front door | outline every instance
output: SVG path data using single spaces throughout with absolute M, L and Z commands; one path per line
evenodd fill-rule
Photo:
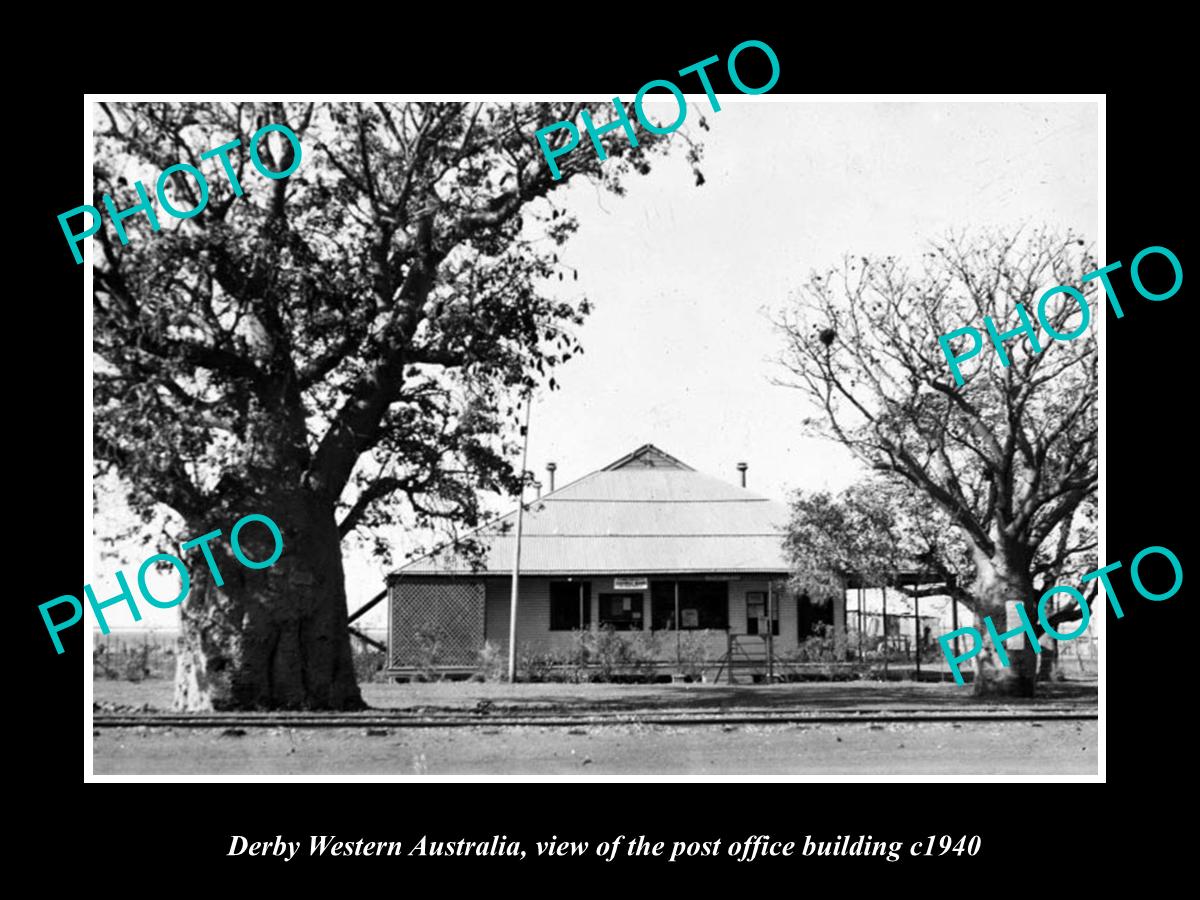
M 778 609 L 768 610 L 768 596 L 766 591 L 754 591 L 746 593 L 747 627 L 747 635 L 766 635 L 770 626 L 770 634 L 779 635 Z M 773 619 L 768 626 L 768 612 L 774 613 Z

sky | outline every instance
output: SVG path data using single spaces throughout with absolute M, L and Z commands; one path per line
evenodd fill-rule
M 650 175 L 627 178 L 625 198 L 601 192 L 587 182 L 572 183 L 554 197 L 578 216 L 580 229 L 558 253 L 563 263 L 578 270 L 580 279 L 551 284 L 567 298 L 588 297 L 595 309 L 578 332 L 586 351 L 555 371 L 562 390 L 539 395 L 530 413 L 529 468 L 545 482 L 545 463 L 556 462 L 558 486 L 589 473 L 649 442 L 698 470 L 737 483 L 736 463 L 746 461 L 749 490 L 782 501 L 795 489 L 840 490 L 863 475 L 840 445 L 803 436 L 802 419 L 813 414 L 799 392 L 771 383 L 787 375 L 774 360 L 783 346 L 768 317 L 812 271 L 837 264 L 844 255 L 887 255 L 916 260 L 928 242 L 955 230 L 1044 224 L 1098 239 L 1097 106 L 1089 103 L 824 103 L 721 97 L 721 110 L 713 114 L 701 94 L 689 112 L 686 128 L 702 106 L 710 131 L 694 131 L 704 145 L 704 185 L 697 187 L 681 148 L 655 161 Z M 356 608 L 382 589 L 386 568 L 365 553 L 351 549 L 345 559 L 349 607 Z M 114 584 L 112 570 L 135 568 L 151 551 L 130 543 L 96 569 L 103 584 Z M 145 609 L 144 627 L 175 628 L 177 610 Z M 670 121 L 675 108 L 646 104 L 653 121 Z M 111 508 L 96 523 L 100 535 L 122 514 Z M 386 622 L 382 603 L 366 621 L 374 628 Z M 165 581 L 160 596 L 175 595 Z M 592 152 L 586 140 L 576 152 Z

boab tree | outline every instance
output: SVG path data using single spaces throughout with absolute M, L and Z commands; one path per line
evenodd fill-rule
M 225 584 L 216 584 L 197 548 L 189 564 L 194 586 L 181 609 L 182 634 L 175 702 L 181 708 L 297 707 L 347 709 L 362 705 L 351 662 L 341 548 L 348 534 L 409 516 L 419 526 L 441 518 L 472 526 L 479 519 L 478 492 L 517 487 L 511 460 L 513 398 L 549 376 L 552 368 L 580 350 L 569 328 L 582 320 L 587 304 L 552 298 L 544 280 L 563 275 L 555 250 L 576 228 L 575 218 L 555 206 L 553 192 L 580 176 L 621 194 L 623 176 L 648 170 L 651 155 L 666 145 L 695 149 L 684 135 L 609 140 L 607 163 L 584 151 L 558 158 L 563 180 L 552 180 L 533 133 L 552 122 L 573 119 L 584 104 L 102 104 L 97 113 L 96 198 L 111 192 L 119 209 L 136 204 L 132 185 L 182 161 L 208 174 L 208 199 L 199 214 L 152 233 L 143 213 L 124 220 L 131 240 L 123 247 L 107 227 L 97 233 L 95 285 L 95 451 L 100 468 L 116 467 L 143 515 L 158 503 L 179 514 L 187 537 L 224 530 L 246 513 L 265 513 L 283 528 L 285 553 L 269 571 L 247 571 L 222 556 L 223 541 L 210 544 Z M 258 128 L 277 122 L 300 137 L 302 164 L 289 177 L 271 181 L 254 174 L 245 142 Z M 259 144 L 263 165 L 273 173 L 289 170 L 296 150 L 274 131 Z M 177 171 L 166 186 L 174 209 L 201 206 L 195 180 Z M 200 160 L 200 153 L 235 140 L 243 143 L 228 156 L 245 194 L 236 196 L 217 159 Z M 247 556 L 262 559 L 272 551 L 269 534 L 258 548 L 245 530 Z
M 954 596 L 974 611 L 981 633 L 985 615 L 1003 632 L 1021 624 L 1009 604 L 1021 603 L 1040 633 L 1035 606 L 1047 582 L 1095 549 L 1094 531 L 1075 514 L 1094 505 L 1097 480 L 1097 359 L 1094 323 L 1074 341 L 1058 342 L 1041 332 L 1039 354 L 1023 335 L 1003 343 L 1011 364 L 1005 367 L 988 348 L 964 365 L 965 383 L 958 387 L 936 339 L 968 324 L 983 330 L 983 317 L 991 315 L 1000 333 L 1020 327 L 1016 303 L 1034 314 L 1041 294 L 1057 285 L 1079 285 L 1081 276 L 1097 267 L 1083 239 L 1037 230 L 1026 236 L 985 233 L 966 238 L 952 236 L 927 250 L 918 268 L 893 259 L 847 258 L 841 267 L 813 275 L 776 319 L 787 344 L 781 362 L 792 375 L 781 382 L 803 391 L 820 412 L 805 422 L 814 433 L 839 441 L 874 470 L 903 481 L 937 505 L 968 551 L 960 571 L 954 574 L 944 555 L 937 558 L 955 578 Z M 1010 665 L 1002 667 L 990 640 L 975 659 L 975 693 L 1032 696 L 1037 663 L 1032 644 L 1018 636 L 1006 644 Z M 1079 305 L 1068 295 L 1057 294 L 1046 304 L 1046 320 L 1060 335 L 1072 332 L 1081 320 Z M 1098 310 L 1093 281 L 1083 287 L 1092 310 Z M 1078 611 L 1064 610 L 1056 621 L 1065 621 Z

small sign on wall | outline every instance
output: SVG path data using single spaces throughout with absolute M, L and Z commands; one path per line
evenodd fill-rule
M 648 589 L 648 579 L 644 577 L 638 578 L 614 578 L 614 590 L 644 590 Z

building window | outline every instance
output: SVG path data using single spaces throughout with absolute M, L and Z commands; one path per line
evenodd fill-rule
M 609 626 L 616 630 L 643 630 L 643 595 L 639 593 L 630 594 L 602 593 L 599 597 L 599 623 L 601 627 Z
M 768 614 L 768 592 L 756 592 L 746 592 L 747 628 L 747 634 L 751 635 L 766 634 L 766 622 Z M 771 635 L 779 636 L 779 623 L 778 596 L 775 596 L 771 605 Z
M 651 584 L 652 600 L 652 627 L 657 630 L 674 630 L 677 626 L 675 619 L 675 587 L 678 583 L 679 599 L 679 619 L 678 626 L 679 630 L 728 629 L 728 588 L 726 582 L 708 581 L 656 581 Z
M 585 630 L 591 625 L 591 611 L 590 582 L 550 582 L 550 630 Z

